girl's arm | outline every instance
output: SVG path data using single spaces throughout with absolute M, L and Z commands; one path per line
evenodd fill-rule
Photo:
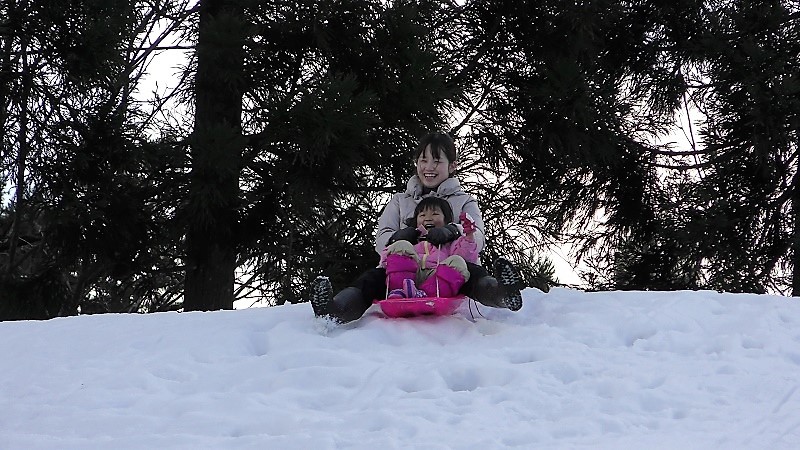
M 482 251 L 485 245 L 484 223 L 482 219 L 482 215 L 477 202 L 472 196 L 469 201 L 466 202 L 462 208 L 462 211 L 468 213 L 473 220 L 476 229 L 473 234 L 473 238 L 476 244 L 478 254 Z
M 466 212 L 462 211 L 459 216 L 459 219 L 462 225 L 464 234 L 455 240 L 450 247 L 450 255 L 460 255 L 466 262 L 478 263 L 478 253 L 477 246 L 474 235 L 477 230 L 474 218 Z
M 468 262 L 478 264 L 478 255 L 477 244 L 474 240 L 470 241 L 466 236 L 462 236 L 453 241 L 449 251 L 451 255 L 458 255 Z
M 376 233 L 375 250 L 379 255 L 387 246 L 389 240 L 393 234 L 401 228 L 402 224 L 402 220 L 400 216 L 399 194 L 395 194 L 390 201 L 384 208 L 379 218 Z

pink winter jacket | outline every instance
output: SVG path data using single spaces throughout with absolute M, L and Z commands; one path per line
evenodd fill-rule
M 420 267 L 431 269 L 436 267 L 438 263 L 453 255 L 460 255 L 466 262 L 478 263 L 478 251 L 476 242 L 467 240 L 464 235 L 451 242 L 437 247 L 426 241 L 419 241 L 414 247 L 420 260 Z M 387 250 L 386 248 L 381 252 L 380 267 L 386 267 Z

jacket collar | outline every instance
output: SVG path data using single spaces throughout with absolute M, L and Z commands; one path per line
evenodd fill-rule
M 451 196 L 461 191 L 462 191 L 459 180 L 453 177 L 450 177 L 445 180 L 430 194 L 439 197 L 446 197 Z M 416 199 L 423 197 L 423 185 L 417 175 L 413 175 L 408 182 L 406 193 Z

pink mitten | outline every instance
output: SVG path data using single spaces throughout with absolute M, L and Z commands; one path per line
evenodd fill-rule
M 466 212 L 462 211 L 459 217 L 462 226 L 464 231 L 464 234 L 467 235 L 474 233 L 476 231 L 476 227 L 473 218 Z

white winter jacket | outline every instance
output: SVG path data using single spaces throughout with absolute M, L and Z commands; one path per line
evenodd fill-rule
M 485 244 L 484 225 L 479 207 L 475 198 L 463 191 L 458 179 L 451 177 L 442 182 L 436 190 L 423 195 L 423 185 L 416 174 L 408 182 L 406 192 L 394 194 L 391 200 L 384 208 L 380 216 L 376 233 L 376 241 L 375 250 L 380 254 L 387 245 L 389 240 L 394 233 L 400 229 L 406 227 L 405 223 L 407 219 L 413 217 L 416 206 L 423 198 L 430 196 L 440 197 L 448 201 L 452 208 L 454 217 L 454 222 L 458 223 L 460 214 L 463 210 L 468 213 L 474 221 L 476 228 L 474 235 L 478 253 L 482 251 Z

